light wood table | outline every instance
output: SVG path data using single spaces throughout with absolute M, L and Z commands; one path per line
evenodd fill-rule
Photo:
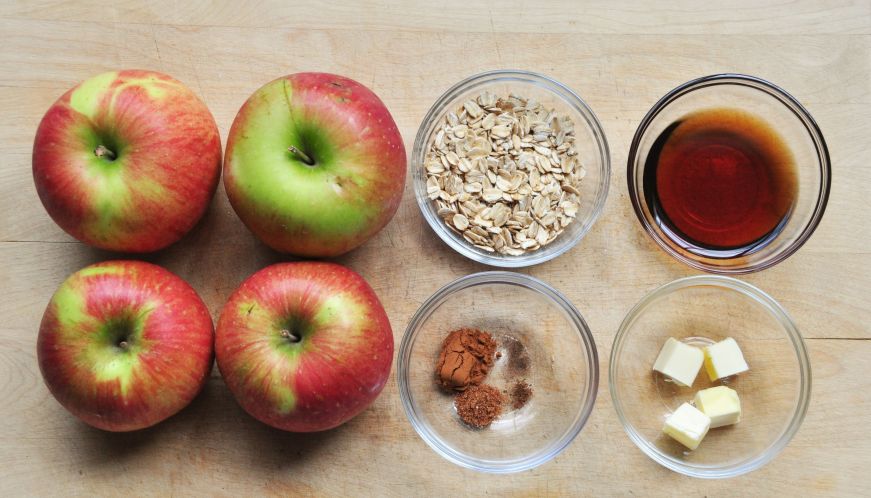
M 871 495 L 871 301 L 871 215 L 871 3 L 863 0 L 734 2 L 716 8 L 705 2 L 530 2 L 507 0 L 486 6 L 467 0 L 397 4 L 378 1 L 292 5 L 286 2 L 181 2 L 88 1 L 72 4 L 5 0 L 0 7 L 0 281 L 0 495 L 164 496 L 321 495 L 429 496 L 434 495 Z M 215 370 L 203 394 L 185 411 L 151 430 L 117 435 L 90 429 L 66 413 L 44 388 L 34 355 L 37 326 L 50 294 L 66 276 L 84 265 L 119 256 L 89 248 L 71 239 L 49 219 L 36 196 L 30 172 L 31 144 L 39 119 L 56 98 L 79 81 L 99 72 L 122 68 L 150 68 L 172 74 L 196 91 L 213 111 L 224 138 L 239 106 L 260 85 L 280 75 L 301 71 L 330 71 L 358 79 L 381 96 L 397 120 L 408 150 L 425 111 L 444 90 L 465 76 L 493 68 L 522 68 L 548 74 L 577 90 L 600 117 L 612 149 L 611 191 L 602 217 L 578 247 L 554 261 L 521 271 L 554 284 L 583 312 L 594 333 L 602 363 L 597 405 L 586 427 L 564 453 L 538 469 L 510 476 L 482 475 L 453 466 L 431 451 L 413 431 L 401 407 L 394 377 L 375 404 L 347 425 L 324 434 L 294 435 L 271 430 L 246 415 L 235 403 Z M 814 373 L 811 408 L 799 433 L 776 460 L 754 473 L 727 481 L 693 480 L 665 470 L 648 459 L 630 441 L 617 421 L 607 388 L 607 368 L 612 339 L 625 313 L 646 293 L 669 280 L 698 273 L 664 255 L 640 228 L 627 197 L 625 166 L 630 139 L 644 112 L 669 89 L 696 76 L 727 71 L 750 73 L 780 84 L 803 102 L 819 122 L 830 147 L 835 178 L 825 218 L 812 238 L 798 253 L 777 267 L 742 278 L 770 293 L 790 311 L 807 340 Z M 433 234 L 419 213 L 409 183 L 402 206 L 391 224 L 363 247 L 338 260 L 364 275 L 384 301 L 398 345 L 410 316 L 433 291 L 457 277 L 486 269 L 454 253 Z M 240 223 L 221 188 L 203 222 L 179 244 L 146 258 L 184 277 L 199 291 L 216 319 L 224 300 L 247 275 L 282 258 L 258 243 Z

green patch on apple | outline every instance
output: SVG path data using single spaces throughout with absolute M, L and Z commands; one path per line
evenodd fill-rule
M 73 109 L 93 121 L 101 110 L 103 102 L 102 96 L 112 85 L 118 76 L 118 72 L 105 72 L 88 79 L 83 82 L 75 89 L 70 93 L 70 105 Z
M 234 168 L 233 175 L 249 209 L 253 210 L 276 226 L 280 226 L 302 237 L 315 232 L 322 232 L 328 238 L 339 237 L 347 231 L 359 231 L 374 215 L 369 205 L 348 198 L 344 190 L 351 184 L 364 183 L 337 153 L 322 124 L 314 120 L 310 121 L 291 113 L 284 103 L 283 85 L 275 84 L 276 92 L 268 93 L 254 104 L 248 115 L 245 134 L 236 139 L 230 160 L 239 166 Z M 300 152 L 295 154 L 291 148 Z
M 98 329 L 96 340 L 85 351 L 83 360 L 92 366 L 92 370 L 96 380 L 101 382 L 118 381 L 121 396 L 127 397 L 137 369 L 142 368 L 142 364 L 138 356 L 148 350 L 149 343 L 143 336 L 144 326 L 149 310 L 144 310 L 137 313 L 131 312 L 121 316 L 111 318 L 104 322 Z

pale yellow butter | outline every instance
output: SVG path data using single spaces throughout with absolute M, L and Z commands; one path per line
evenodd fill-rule
M 725 386 L 718 386 L 702 390 L 697 392 L 694 399 L 695 407 L 701 411 L 711 419 L 710 428 L 716 428 L 734 424 L 740 421 L 741 415 L 741 406 L 739 396 L 735 390 Z
M 707 433 L 710 427 L 711 419 L 702 412 L 688 403 L 683 403 L 667 418 L 662 431 L 691 450 L 695 450 Z
M 705 368 L 709 377 L 712 382 L 716 380 L 741 373 L 750 369 L 744 358 L 741 350 L 736 341 L 731 337 L 724 340 L 704 348 L 704 358 Z
M 668 377 L 681 386 L 691 387 L 701 367 L 704 360 L 704 354 L 700 349 L 686 344 L 673 338 L 669 338 L 663 346 L 653 366 L 653 370 L 657 371 Z

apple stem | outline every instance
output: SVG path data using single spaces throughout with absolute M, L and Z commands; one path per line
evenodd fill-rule
M 129 346 L 128 342 L 126 341 L 121 341 L 120 343 L 119 341 L 118 347 L 122 349 L 123 350 L 127 350 Z
M 110 161 L 116 159 L 116 154 L 111 150 L 103 145 L 99 145 L 94 149 L 94 154 L 98 157 L 104 157 Z
M 292 153 L 299 159 L 308 165 L 312 167 L 315 163 L 313 159 L 297 147 L 291 145 L 287 149 Z
M 288 330 L 286 329 L 282 329 L 280 333 L 281 336 L 291 342 L 295 343 L 300 341 L 301 337 L 297 334 L 292 333 Z

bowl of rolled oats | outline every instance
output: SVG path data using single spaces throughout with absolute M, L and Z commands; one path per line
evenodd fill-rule
M 609 186 L 610 164 L 609 151 L 603 128 L 589 106 L 570 88 L 548 77 L 527 71 L 501 70 L 478 74 L 456 84 L 438 99 L 424 119 L 416 137 L 412 155 L 413 182 L 418 203 L 424 217 L 438 236 L 457 252 L 477 262 L 500 267 L 524 267 L 548 261 L 571 249 L 591 228 L 603 209 Z

